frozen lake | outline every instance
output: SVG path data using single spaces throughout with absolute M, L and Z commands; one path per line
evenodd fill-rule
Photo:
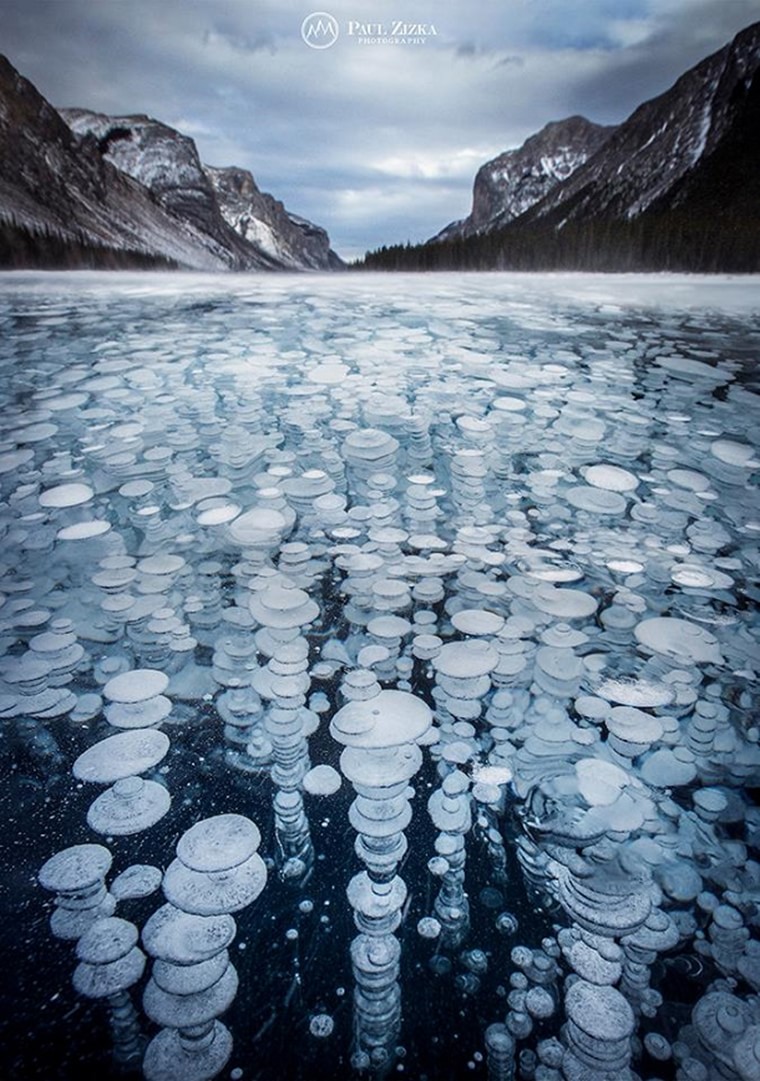
M 2 877 L 3 1034 L 0 1075 L 21 1081 L 142 1076 L 158 1081 L 214 1077 L 299 1081 L 364 1077 L 562 1081 L 703 1081 L 760 1077 L 760 727 L 757 723 L 760 303 L 756 279 L 572 275 L 0 274 L 1 712 L 3 716 Z

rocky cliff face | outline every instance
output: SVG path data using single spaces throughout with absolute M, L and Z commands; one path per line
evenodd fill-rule
M 685 73 L 668 91 L 638 107 L 588 162 L 529 211 L 525 221 L 551 220 L 556 223 L 603 217 L 628 220 L 637 218 L 654 205 L 664 206 L 686 178 L 700 170 L 731 134 L 735 126 L 742 123 L 750 101 L 760 62 L 760 22 L 739 33 L 732 42 Z
M 203 166 L 193 140 L 163 123 L 143 115 L 113 117 L 83 109 L 54 109 L 5 57 L 0 57 L 0 265 L 171 265 L 204 270 L 299 269 L 330 269 L 342 266 L 324 230 L 288 213 L 274 198 L 259 191 L 250 173 L 236 169 L 213 169 Z
M 551 122 L 525 142 L 520 148 L 507 151 L 480 167 L 474 182 L 472 211 L 467 218 L 449 225 L 433 239 L 438 240 L 469 236 L 503 226 L 539 202 L 551 191 L 566 180 L 592 157 L 616 129 L 595 124 L 581 116 L 573 116 L 560 121 Z
M 236 233 L 284 266 L 320 269 L 338 269 L 343 265 L 336 253 L 332 251 L 328 235 L 324 229 L 287 211 L 283 204 L 271 195 L 260 191 L 250 171 L 236 167 L 218 168 L 204 165 L 204 171 L 213 188 L 223 218 Z
M 541 144 L 551 134 L 552 124 L 516 150 L 484 165 L 476 178 L 473 212 L 466 220 L 448 227 L 426 244 L 411 248 L 398 245 L 368 254 L 363 265 L 388 269 L 570 269 L 604 271 L 671 270 L 705 272 L 760 272 L 760 22 L 738 33 L 733 41 L 683 74 L 668 91 L 641 105 L 617 129 L 592 132 L 601 142 L 587 157 L 562 147 L 544 155 Z M 587 140 L 581 128 L 581 146 Z
M 202 164 L 193 140 L 165 124 L 143 115 L 111 117 L 81 109 L 63 109 L 60 113 L 75 132 L 94 136 L 104 157 L 146 187 L 163 207 L 178 218 L 188 221 L 208 237 L 213 245 L 228 253 L 229 265 L 236 269 L 263 267 L 329 269 L 343 265 L 331 248 L 326 232 L 306 221 L 293 218 L 277 200 L 259 190 L 250 172 L 236 167 L 216 168 Z
M 210 269 L 220 269 L 224 264 L 203 248 L 198 233 L 167 214 L 141 185 L 119 171 L 100 154 L 95 138 L 75 135 L 52 106 L 15 69 L 4 57 L 0 57 L 0 219 L 6 236 L 26 236 L 32 263 L 35 236 L 64 249 L 68 246 L 87 249 L 97 253 L 116 253 L 128 263 L 130 255 L 140 260 L 153 258 Z
M 60 110 L 61 117 L 77 135 L 93 138 L 102 157 L 148 190 L 156 202 L 173 217 L 190 225 L 203 239 L 204 246 L 225 265 L 233 269 L 272 267 L 276 264 L 263 254 L 249 250 L 224 220 L 218 206 L 213 187 L 204 172 L 193 140 L 168 126 L 143 115 L 113 117 L 78 108 Z

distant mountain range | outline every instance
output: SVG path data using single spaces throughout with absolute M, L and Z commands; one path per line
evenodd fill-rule
M 528 269 L 760 271 L 760 22 L 741 31 L 733 41 L 686 72 L 668 91 L 638 107 L 619 127 L 602 127 L 578 115 L 548 124 L 519 148 L 508 150 L 482 166 L 475 177 L 472 212 L 421 245 L 392 245 L 367 254 L 362 267 L 386 269 Z M 250 171 L 236 167 L 216 168 L 202 164 L 193 139 L 146 115 L 110 116 L 84 109 L 56 109 L 0 55 L 0 266 L 174 267 L 213 270 L 337 269 L 343 266 L 323 229 L 287 211 L 281 202 L 259 190 Z
M 466 219 L 449 225 L 423 245 L 397 245 L 367 254 L 363 266 L 390 269 L 535 269 L 760 271 L 760 22 L 741 31 L 732 42 L 685 73 L 668 91 L 638 107 L 618 128 L 603 128 L 577 116 L 549 124 L 516 150 L 510 150 L 482 166 L 475 179 L 472 211 Z
M 0 266 L 30 266 L 177 267 L 209 270 L 288 269 L 334 269 L 343 266 L 323 229 L 287 211 L 281 202 L 259 190 L 250 171 L 237 168 L 213 168 L 202 164 L 193 140 L 161 122 L 143 115 L 112 117 L 82 109 L 56 109 L 0 55 Z

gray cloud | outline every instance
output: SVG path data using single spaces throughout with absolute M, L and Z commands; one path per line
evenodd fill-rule
M 283 200 L 289 208 L 326 226 L 339 251 L 351 255 L 382 243 L 423 239 L 469 210 L 473 175 L 483 161 L 520 142 L 549 121 L 577 111 L 602 122 L 619 122 L 642 101 L 666 88 L 684 69 L 723 44 L 758 14 L 756 0 L 500 0 L 402 0 L 396 14 L 407 21 L 434 24 L 437 32 L 422 45 L 362 45 L 348 31 L 348 20 L 391 22 L 383 0 L 324 0 L 324 5 L 339 21 L 342 33 L 333 48 L 315 51 L 301 41 L 300 26 L 311 5 L 305 0 L 49 0 L 2 0 L 2 49 L 55 105 L 83 105 L 113 113 L 147 112 L 192 134 L 205 161 L 219 165 L 235 163 L 251 169 L 261 186 Z
M 716 3 L 711 0 L 695 0 L 690 3 L 668 5 L 671 9 L 652 22 L 646 36 L 621 52 L 617 58 L 613 79 L 606 73 L 594 73 L 586 79 L 581 79 L 572 87 L 570 99 L 574 111 L 588 106 L 589 101 L 599 103 L 593 118 L 601 122 L 616 122 L 634 106 L 667 90 L 683 72 L 727 43 L 740 30 L 760 17 L 757 0 L 726 0 Z
M 261 50 L 265 50 L 273 54 L 277 51 L 276 41 L 273 35 L 269 33 L 258 35 L 240 35 L 233 29 L 227 29 L 224 25 L 220 25 L 211 30 L 206 30 L 203 35 L 203 45 L 213 44 L 217 39 L 221 39 L 234 49 L 249 54 L 253 54 Z
M 505 67 L 514 66 L 520 68 L 524 67 L 525 61 L 523 57 L 518 55 L 508 55 L 497 60 L 496 65 L 498 67 Z

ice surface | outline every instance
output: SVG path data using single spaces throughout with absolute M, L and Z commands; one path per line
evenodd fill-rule
M 109 836 L 125 836 L 141 832 L 156 824 L 169 810 L 171 803 L 170 795 L 164 786 L 156 782 L 130 776 L 119 780 L 92 803 L 87 814 L 87 822 L 91 829 L 97 833 Z
M 238 918 L 239 1009 L 229 1012 L 237 1070 L 344 1080 L 352 1068 L 425 1075 L 447 1081 L 485 1070 L 549 1076 L 615 1078 L 693 1071 L 740 1076 L 755 1055 L 760 818 L 751 800 L 760 780 L 756 715 L 758 522 L 757 283 L 748 279 L 569 275 L 310 276 L 0 275 L 0 524 L 0 713 L 3 717 L 9 883 L 14 1008 L 25 1010 L 23 1062 L 55 1027 L 55 1057 L 38 1075 L 110 1077 L 94 1019 L 51 997 L 47 968 L 68 989 L 72 967 L 46 953 L 45 937 L 17 933 L 34 904 L 26 889 L 33 872 L 56 896 L 51 929 L 74 941 L 115 906 L 140 922 L 153 966 L 144 1005 L 160 1025 L 198 1024 L 204 1031 L 160 1033 L 145 1062 L 150 1077 L 213 1069 L 230 1053 L 231 1037 L 215 1018 L 238 986 L 228 956 Z M 121 987 L 142 969 L 138 955 L 121 972 L 79 970 L 83 993 Z M 88 826 L 113 832 L 114 883 L 109 850 L 86 845 L 91 788 L 78 780 L 115 785 L 93 804 Z M 164 867 L 165 907 L 149 897 Z M 730 1047 L 718 1018 L 738 1018 Z M 155 778 L 138 777 L 160 767 L 174 797 Z
M 167 688 L 169 681 L 167 676 L 160 671 L 147 669 L 136 669 L 119 674 L 107 682 L 104 688 L 104 694 L 109 700 L 121 704 L 134 704 L 146 702 L 162 693 Z
M 72 767 L 73 775 L 81 780 L 104 784 L 110 784 L 122 778 L 142 773 L 154 766 L 165 756 L 169 748 L 169 739 L 164 733 L 153 730 L 120 733 L 97 742 L 77 758 Z

